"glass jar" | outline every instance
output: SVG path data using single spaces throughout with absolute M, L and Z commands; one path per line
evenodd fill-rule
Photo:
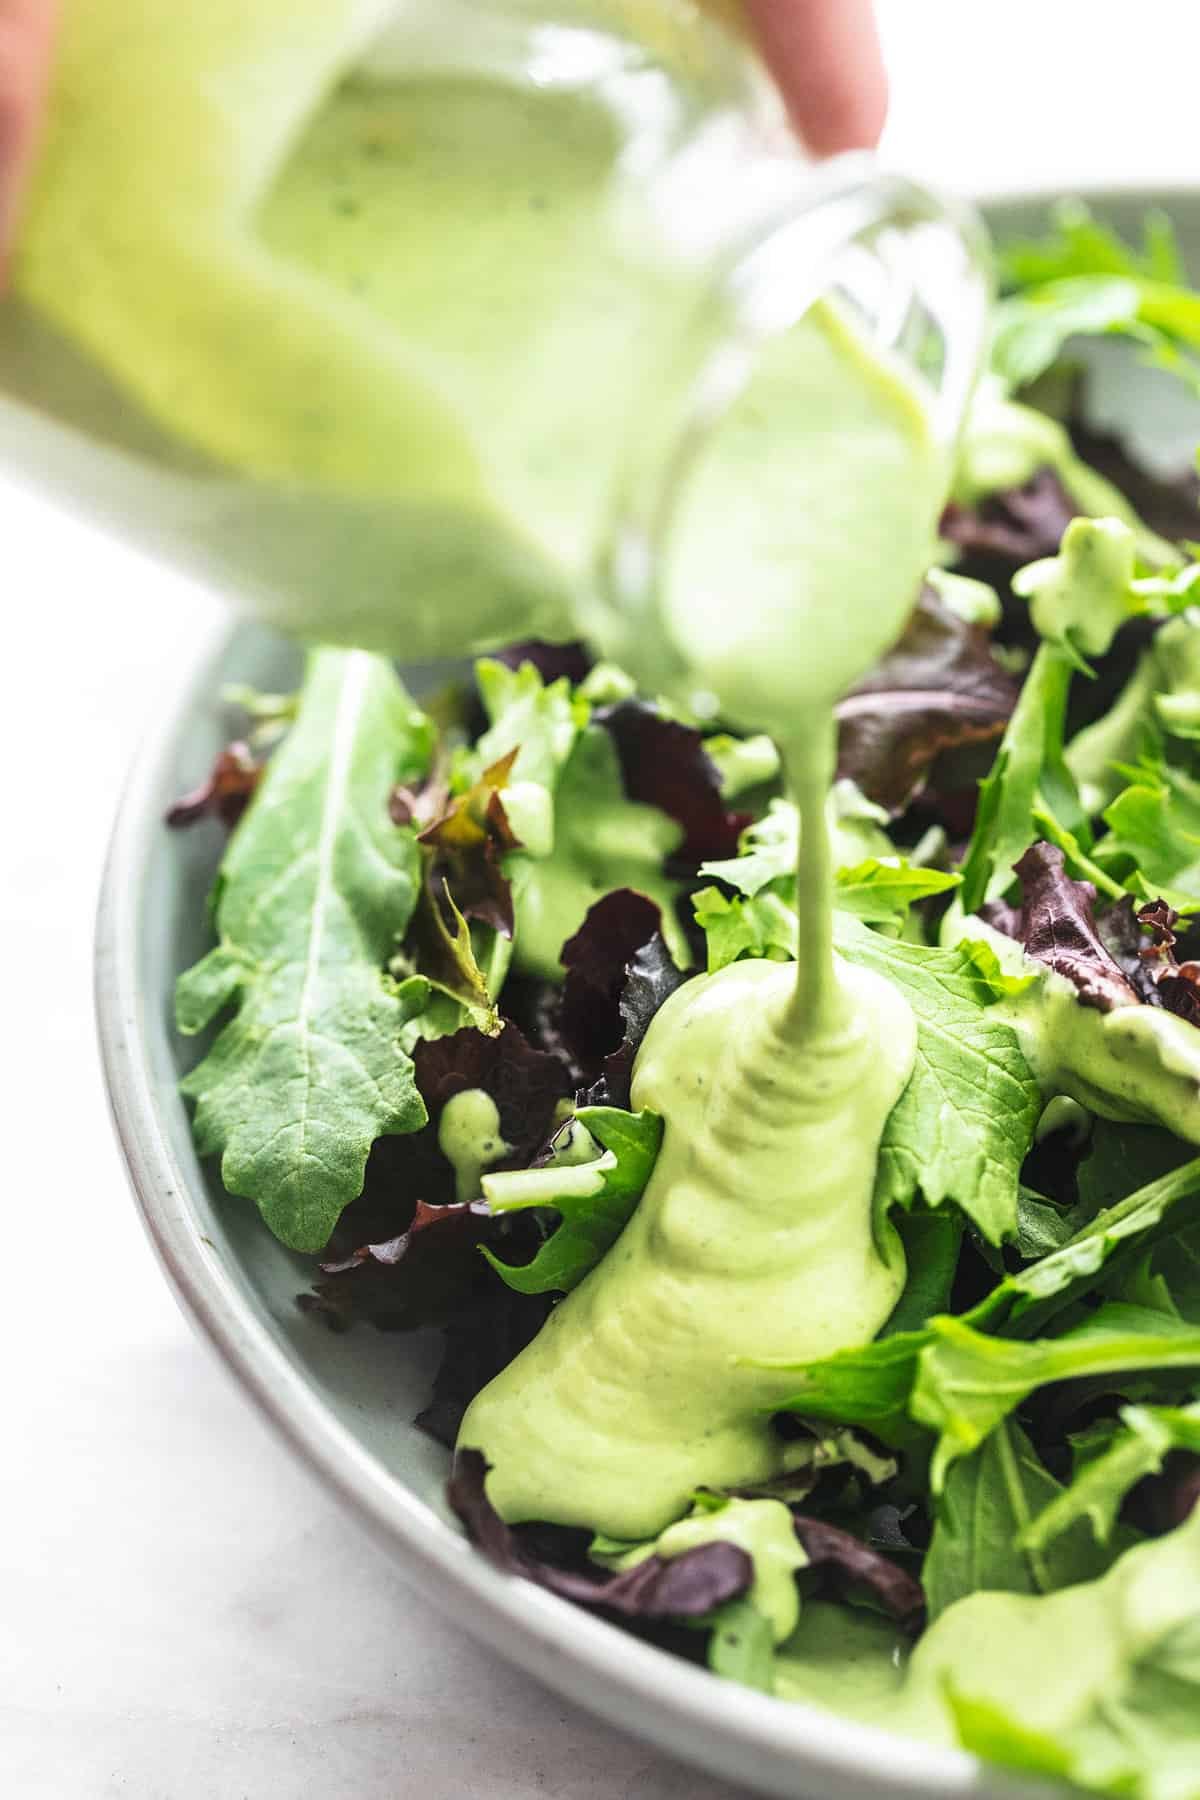
M 0 320 L 0 461 L 218 584 L 235 603 L 292 632 L 361 642 L 415 659 L 468 652 L 517 636 L 573 636 L 582 622 L 649 679 L 680 674 L 679 637 L 662 627 L 663 570 L 685 538 L 686 492 L 776 344 L 822 295 L 835 291 L 872 341 L 921 371 L 938 434 L 951 443 L 971 387 L 986 312 L 985 258 L 971 217 L 862 159 L 806 165 L 760 65 L 719 6 L 667 0 L 215 0 L 182 13 L 173 0 L 69 0 L 51 117 Z M 773 437 L 772 458 L 788 458 L 786 421 Z

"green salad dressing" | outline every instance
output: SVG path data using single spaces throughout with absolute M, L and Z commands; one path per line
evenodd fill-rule
M 746 1597 L 770 1625 L 775 1644 L 782 1644 L 794 1634 L 800 1618 L 800 1598 L 795 1576 L 809 1561 L 797 1538 L 790 1511 L 781 1501 L 770 1499 L 734 1499 L 716 1508 L 700 1504 L 689 1516 L 668 1526 L 656 1539 L 622 1554 L 596 1558 L 619 1570 L 636 1565 L 652 1555 L 668 1560 L 713 1542 L 730 1543 L 747 1552 L 754 1564 L 754 1582 Z
M 635 1214 L 609 1255 L 553 1313 L 534 1342 L 475 1399 L 464 1420 L 459 1442 L 482 1450 L 493 1466 L 488 1492 L 505 1517 L 585 1525 L 617 1537 L 650 1537 L 681 1515 L 697 1486 L 738 1486 L 780 1473 L 788 1455 L 768 1416 L 790 1394 L 795 1378 L 769 1365 L 801 1362 L 870 1341 L 887 1318 L 904 1284 L 904 1258 L 892 1230 L 872 1231 L 872 1201 L 880 1136 L 913 1068 L 916 1028 L 907 1002 L 884 978 L 834 960 L 831 938 L 832 869 L 825 809 L 833 768 L 833 700 L 899 633 L 926 561 L 948 472 L 916 386 L 875 356 L 839 315 L 822 306 L 770 354 L 762 383 L 753 382 L 691 491 L 696 535 L 684 524 L 667 622 L 698 675 L 739 719 L 773 729 L 801 819 L 797 963 L 744 962 L 685 984 L 656 1015 L 634 1065 L 633 1104 L 665 1117 L 664 1147 Z M 784 447 L 779 489 L 768 472 L 754 489 L 776 442 Z M 734 520 L 705 510 L 728 494 Z M 788 471 L 800 480 L 799 503 L 787 504 Z M 734 578 L 750 547 L 754 579 Z
M 451 1097 L 442 1110 L 438 1128 L 438 1146 L 454 1169 L 457 1199 L 461 1202 L 474 1200 L 481 1194 L 480 1176 L 506 1155 L 511 1148 L 501 1136 L 499 1111 L 493 1098 L 482 1089 L 470 1089 Z

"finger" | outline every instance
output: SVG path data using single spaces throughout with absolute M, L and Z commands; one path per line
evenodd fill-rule
M 0 264 L 10 241 L 31 156 L 47 80 L 57 0 L 0 0 Z
M 818 156 L 877 144 L 887 112 L 887 83 L 871 0 L 746 0 L 746 9 L 769 66 L 786 99 L 794 123 L 810 149 Z

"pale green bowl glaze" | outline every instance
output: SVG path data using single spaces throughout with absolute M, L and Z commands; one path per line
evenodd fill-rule
M 294 1297 L 308 1285 L 309 1267 L 273 1241 L 248 1203 L 228 1199 L 197 1159 L 176 1081 L 192 1054 L 170 1025 L 174 977 L 206 947 L 205 897 L 222 838 L 215 825 L 175 834 L 162 827 L 164 807 L 205 769 L 225 735 L 218 690 L 233 679 L 276 690 L 292 682 L 299 664 L 294 647 L 245 625 L 227 633 L 163 705 L 159 724 L 141 753 L 122 801 L 100 906 L 96 981 L 102 1052 L 115 1122 L 138 1204 L 165 1270 L 182 1304 L 287 1442 L 393 1556 L 413 1585 L 472 1634 L 570 1698 L 685 1759 L 763 1793 L 809 1800 L 901 1800 L 955 1795 L 1001 1800 L 1046 1790 L 1012 1782 L 965 1755 L 937 1750 L 722 1682 L 531 1586 L 500 1574 L 470 1549 L 447 1513 L 442 1494 L 447 1456 L 409 1423 L 427 1396 L 438 1348 L 432 1339 L 358 1329 L 340 1337 L 298 1311 Z M 1129 371 L 1127 360 L 1102 358 L 1099 413 L 1176 456 L 1189 455 L 1200 433 L 1198 410 L 1158 379 Z M 1094 203 L 1126 230 L 1156 201 L 1173 212 L 1186 247 L 1200 265 L 1200 194 L 1098 195 Z M 1045 199 L 999 202 L 989 210 L 1000 231 L 1036 225 Z M 432 677 L 409 676 L 418 693 Z

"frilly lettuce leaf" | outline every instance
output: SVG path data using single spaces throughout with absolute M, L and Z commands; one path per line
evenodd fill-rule
M 662 1139 L 662 1120 L 649 1110 L 631 1114 L 614 1107 L 584 1107 L 562 1127 L 551 1145 L 550 1159 L 540 1167 L 483 1175 L 481 1188 L 492 1212 L 499 1215 L 530 1208 L 553 1209 L 562 1220 L 528 1265 L 510 1266 L 485 1247 L 483 1254 L 507 1285 L 520 1293 L 566 1292 L 578 1284 L 611 1247 L 631 1215 L 651 1175 Z

